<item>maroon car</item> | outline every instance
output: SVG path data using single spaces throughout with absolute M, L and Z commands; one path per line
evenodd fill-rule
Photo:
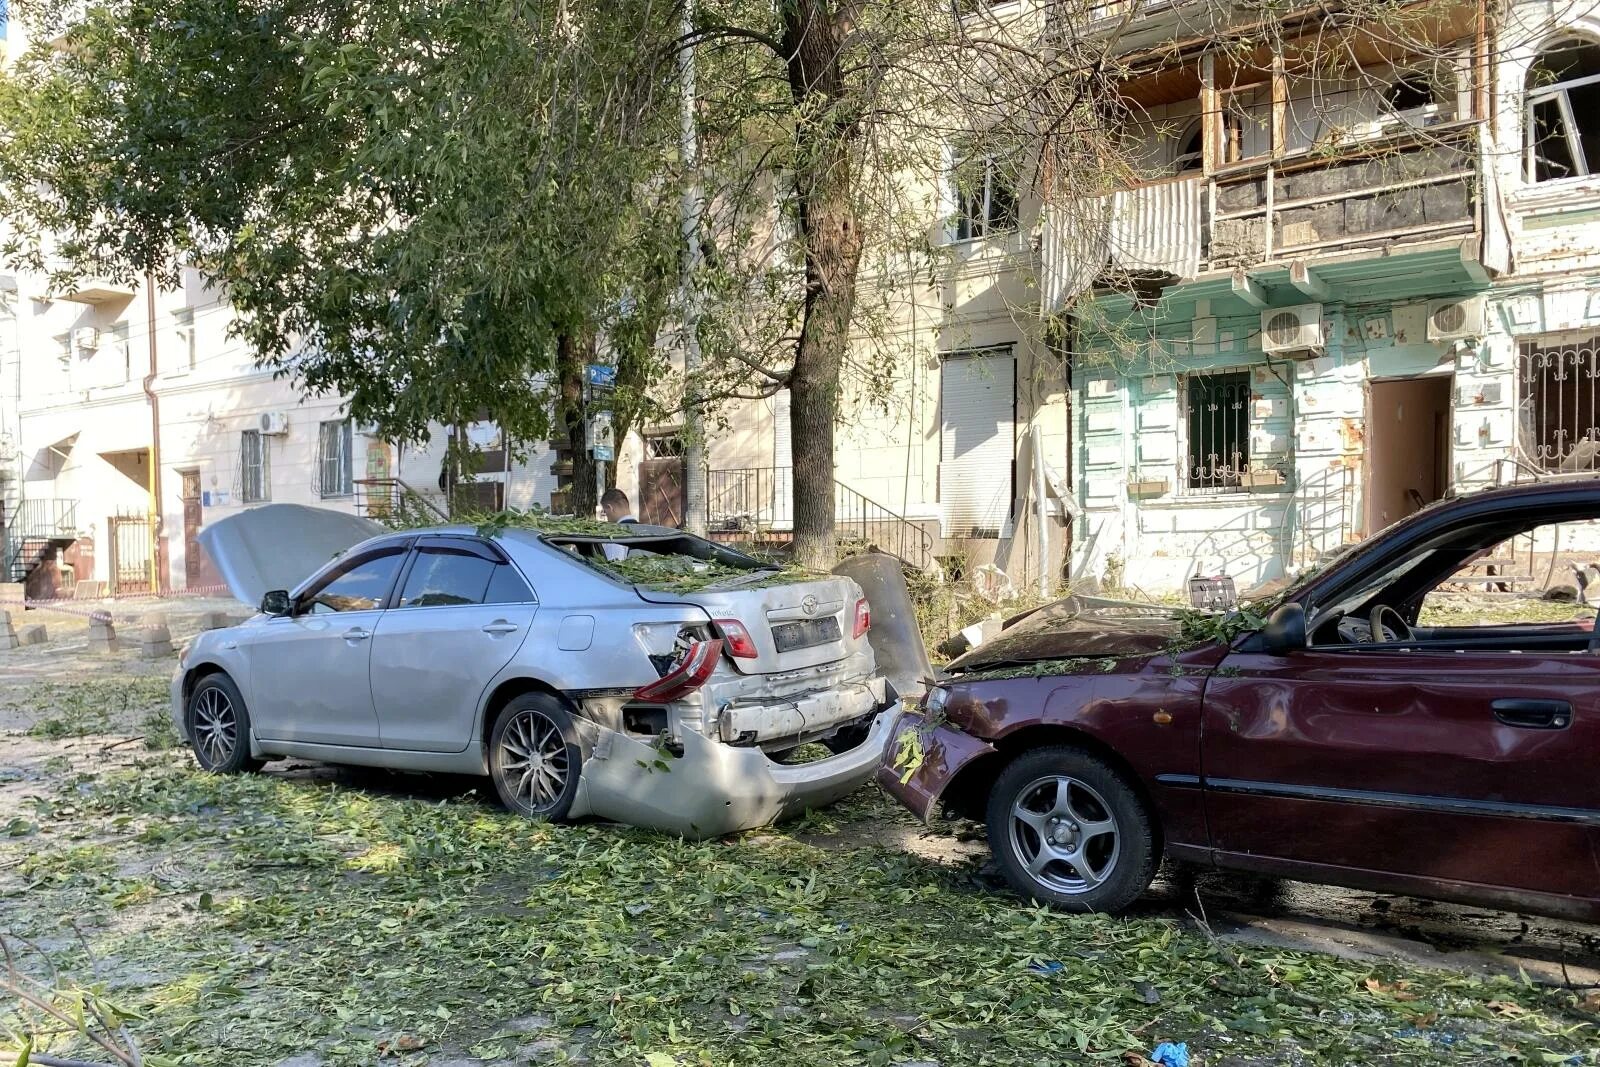
M 938 807 L 985 821 L 995 860 L 1013 886 L 1027 896 L 1077 910 L 1120 910 L 1145 891 L 1162 857 L 1211 866 L 1600 921 L 1600 649 L 1591 609 L 1518 595 L 1512 558 L 1545 574 L 1571 567 L 1573 551 L 1600 544 L 1600 479 L 1495 489 L 1433 505 L 1346 551 L 1254 612 L 1208 617 L 1143 612 L 1069 599 L 1040 610 L 955 662 L 918 711 L 903 716 L 878 777 L 881 785 L 924 820 Z

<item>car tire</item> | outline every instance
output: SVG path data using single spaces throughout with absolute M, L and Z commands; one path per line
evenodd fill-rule
M 513 698 L 498 714 L 490 735 L 488 763 L 497 794 L 509 810 L 530 817 L 556 821 L 565 819 L 573 804 L 583 763 L 573 718 L 558 698 L 545 693 L 529 693 Z
M 229 774 L 257 771 L 264 763 L 250 755 L 250 718 L 242 696 L 230 676 L 219 672 L 202 677 L 191 690 L 185 709 L 185 730 L 200 768 L 210 773 Z
M 1000 774 L 990 794 L 987 811 L 988 838 L 995 861 L 1009 884 L 1022 895 L 1072 912 L 1118 912 L 1129 906 L 1146 890 L 1153 879 L 1158 858 L 1154 828 L 1148 811 L 1126 778 L 1101 758 L 1073 746 L 1053 746 L 1030 750 L 1013 760 Z

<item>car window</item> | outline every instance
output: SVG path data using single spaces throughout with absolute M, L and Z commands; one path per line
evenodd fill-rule
M 1424 627 L 1481 628 L 1546 624 L 1579 624 L 1586 627 L 1592 623 L 1600 596 L 1600 520 L 1584 520 L 1542 525 L 1504 540 L 1475 554 L 1424 596 L 1417 622 Z
M 466 551 L 438 548 L 426 548 L 418 551 L 398 603 L 398 607 L 430 607 L 479 604 L 484 602 L 485 594 L 497 565 L 492 561 Z
M 377 554 L 365 555 L 338 569 L 325 581 L 301 600 L 301 612 L 314 615 L 377 609 L 383 607 L 383 599 L 390 589 L 404 555 L 404 546 L 396 546 Z
M 502 563 L 496 566 L 492 575 L 484 601 L 488 604 L 517 603 L 531 603 L 537 599 L 527 584 L 512 565 Z

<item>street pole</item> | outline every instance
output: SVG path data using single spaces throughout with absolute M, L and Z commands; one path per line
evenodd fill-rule
M 682 26 L 685 42 L 678 55 L 681 84 L 681 153 L 686 176 L 681 205 L 682 234 L 685 245 L 681 282 L 681 295 L 685 389 L 683 400 L 684 473 L 684 531 L 703 537 L 708 527 L 705 447 L 696 376 L 701 360 L 698 332 L 700 305 L 698 277 L 702 263 L 700 242 L 703 202 L 698 171 L 698 157 L 694 45 L 688 41 L 694 30 L 694 1 L 685 0 Z

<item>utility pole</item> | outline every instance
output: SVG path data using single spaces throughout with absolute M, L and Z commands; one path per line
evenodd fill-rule
M 708 525 L 705 444 L 695 376 L 701 361 L 698 333 L 700 302 L 698 276 L 703 262 L 700 244 L 703 201 L 698 168 L 694 47 L 691 38 L 694 31 L 694 1 L 685 0 L 682 19 L 684 45 L 677 56 L 681 83 L 681 152 L 686 179 L 681 204 L 682 233 L 685 245 L 680 291 L 682 313 L 683 351 L 686 387 L 683 399 L 684 471 L 684 531 L 704 537 Z

